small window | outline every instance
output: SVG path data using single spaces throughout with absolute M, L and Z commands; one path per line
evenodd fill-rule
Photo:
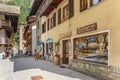
M 43 25 L 42 23 L 42 33 L 45 33 L 46 31 L 46 21 Z
M 49 30 L 49 18 L 47 21 L 47 30 Z
M 61 7 L 58 11 L 58 24 L 62 23 L 61 22 Z
M 63 16 L 62 20 L 64 21 L 68 19 L 69 17 L 69 8 L 68 3 L 67 5 L 63 7 Z
M 87 0 L 80 0 L 80 11 L 82 11 L 86 9 L 87 9 Z
M 104 0 L 80 0 L 80 11 L 84 11 L 86 9 L 98 4 L 100 2 Z

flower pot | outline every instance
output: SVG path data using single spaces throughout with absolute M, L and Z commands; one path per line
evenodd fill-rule
M 54 60 L 54 61 L 56 65 L 60 65 L 60 55 L 55 55 Z

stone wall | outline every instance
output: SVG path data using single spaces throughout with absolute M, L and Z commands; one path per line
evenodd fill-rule
M 74 69 L 75 70 L 83 73 L 94 77 L 98 79 L 99 80 L 120 80 L 120 68 L 118 68 L 114 67 L 101 64 L 89 62 L 78 60 L 73 60 L 71 63 L 71 69 Z

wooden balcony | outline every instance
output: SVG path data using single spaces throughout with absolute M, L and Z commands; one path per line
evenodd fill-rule
M 0 23 L 1 27 L 6 28 L 11 26 L 11 24 L 10 20 L 0 20 Z

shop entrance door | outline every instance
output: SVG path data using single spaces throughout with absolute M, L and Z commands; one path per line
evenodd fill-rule
M 62 60 L 63 64 L 68 64 L 69 60 L 69 46 L 68 42 L 69 44 L 68 40 L 63 40 L 62 45 L 63 43 L 63 62 Z

